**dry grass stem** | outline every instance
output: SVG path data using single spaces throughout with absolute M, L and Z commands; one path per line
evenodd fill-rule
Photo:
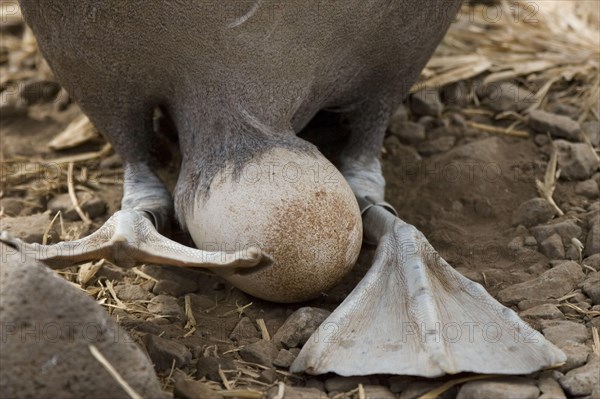
M 139 394 L 130 386 L 113 366 L 93 344 L 89 344 L 89 349 L 94 358 L 98 361 L 123 389 L 132 399 L 143 399 L 143 397 Z

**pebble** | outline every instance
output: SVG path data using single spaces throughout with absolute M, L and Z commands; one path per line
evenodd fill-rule
M 208 385 L 200 381 L 197 381 L 185 378 L 176 379 L 174 386 L 174 393 L 176 398 L 187 399 L 222 399 L 223 397 L 215 391 L 211 389 Z
M 550 133 L 551 136 L 557 138 L 563 138 L 572 141 L 580 141 L 579 135 L 581 131 L 579 123 L 566 116 L 560 115 L 539 110 L 534 110 L 529 113 L 529 126 L 536 131 L 543 134 Z
M 183 309 L 179 305 L 176 298 L 170 296 L 162 295 L 158 295 L 151 299 L 147 306 L 148 311 L 156 315 L 165 316 L 170 319 L 174 319 L 182 322 L 185 318 Z
M 409 101 L 411 111 L 418 116 L 426 116 L 424 115 L 436 117 L 442 114 L 443 106 L 438 90 L 432 89 L 424 89 L 412 94 Z
M 589 337 L 588 331 L 585 325 L 571 321 L 565 320 L 554 320 L 550 321 L 544 321 L 542 325 L 543 326 L 542 331 L 547 340 L 555 344 L 556 346 L 561 347 L 569 343 L 584 343 Z
M 27 106 L 25 102 L 20 96 L 14 95 L 2 95 L 0 98 L 0 114 L 3 120 L 7 120 L 9 118 L 22 116 L 27 115 L 28 111 Z
M 586 365 L 570 371 L 563 377 L 559 381 L 564 390 L 570 395 L 577 396 L 590 395 L 594 389 L 598 389 L 598 385 L 600 385 L 600 356 L 593 354 L 591 354 Z
M 273 384 L 277 379 L 277 372 L 273 369 L 267 369 L 265 370 L 264 370 L 260 373 L 259 380 L 268 384 Z
M 54 214 L 59 211 L 60 211 L 64 219 L 72 221 L 78 221 L 80 218 L 74 207 L 69 195 L 70 194 L 65 193 L 54 196 L 54 197 L 48 201 L 47 208 Z M 107 209 L 106 204 L 103 200 L 88 192 L 85 191 L 77 193 L 80 208 L 92 219 L 103 215 Z
M 334 392 L 347 392 L 354 389 L 358 387 L 359 384 L 369 384 L 370 382 L 369 378 L 365 376 L 350 376 L 352 377 L 335 376 L 325 380 L 325 388 L 329 393 Z
M 115 292 L 117 297 L 123 301 L 131 301 L 146 300 L 150 298 L 150 293 L 144 289 L 139 285 L 129 284 L 124 284 L 122 285 L 118 285 L 114 287 Z
M 540 252 L 550 259 L 565 259 L 565 250 L 561 236 L 555 233 L 540 243 L 538 247 L 539 247 Z
M 598 198 L 600 192 L 598 184 L 595 179 L 589 179 L 576 183 L 575 190 L 576 194 L 581 195 L 585 197 L 590 199 L 594 199 Z
M 600 253 L 600 214 L 588 220 L 588 232 L 585 246 L 584 250 L 585 256 L 589 256 Z
M 547 200 L 540 198 L 533 198 L 526 201 L 521 204 L 516 211 L 512 222 L 513 226 L 522 225 L 526 227 L 530 227 L 547 222 L 552 219 L 555 214 L 555 210 L 554 209 Z
M 43 233 L 48 226 L 51 220 L 49 211 L 44 213 L 27 216 L 9 217 L 3 217 L 2 222 L 1 229 L 8 231 L 11 236 L 18 238 L 28 243 L 42 243 L 43 239 Z M 51 242 L 59 240 L 59 234 L 57 230 L 57 223 L 51 229 L 48 235 L 50 240 L 47 242 Z
M 533 279 L 507 287 L 498 293 L 498 297 L 502 303 L 513 305 L 525 300 L 545 300 L 562 296 L 568 293 L 576 287 L 579 282 L 583 280 L 585 276 L 580 265 L 572 261 L 563 261 L 562 263 L 543 273 L 539 276 Z
M 537 241 L 534 236 L 526 236 L 524 239 L 524 244 L 525 246 L 536 247 L 537 245 Z
M 332 312 L 323 309 L 311 307 L 303 307 L 294 312 L 277 331 L 272 338 L 273 343 L 278 346 L 282 346 L 286 348 L 293 348 L 304 344 L 310 337 L 313 333 Z
M 416 143 L 421 141 L 426 138 L 425 130 L 424 126 L 418 123 L 410 121 L 395 121 L 393 119 L 389 127 L 390 132 L 402 140 L 408 143 Z
M 530 229 L 537 241 L 539 243 L 551 236 L 555 234 L 559 235 L 564 243 L 570 243 L 573 238 L 581 239 L 582 233 L 582 229 L 572 220 L 565 220 L 549 224 L 536 226 Z
M 271 367 L 273 366 L 273 362 L 276 358 L 279 352 L 276 346 L 270 341 L 262 340 L 247 345 L 241 348 L 239 353 L 242 358 L 246 361 L 259 364 L 264 366 Z
M 231 339 L 238 342 L 245 339 L 260 338 L 261 334 L 255 326 L 249 317 L 243 317 L 237 324 L 231 333 L 229 337 Z
M 408 112 L 406 107 L 404 104 L 400 104 L 396 110 L 394 112 L 390 118 L 391 123 L 392 122 L 399 121 L 404 121 L 408 120 Z
M 442 124 L 440 120 L 436 117 L 426 115 L 419 118 L 417 122 L 422 125 L 425 129 L 427 131 L 440 127 Z
M 478 92 L 483 98 L 482 103 L 497 112 L 508 111 L 520 111 L 531 105 L 534 99 L 534 94 L 525 88 L 519 86 L 509 82 L 496 82 L 494 83 L 488 84 L 479 89 Z
M 582 290 L 591 300 L 593 305 L 600 305 L 600 272 L 594 272 L 587 275 L 589 276 L 587 278 L 582 285 Z
M 297 356 L 295 355 L 291 352 L 285 349 L 281 349 L 278 353 L 277 356 L 273 362 L 274 365 L 278 367 L 288 368 L 293 362 L 296 358 Z
M 197 378 L 201 378 L 205 377 L 210 380 L 215 381 L 221 381 L 219 373 L 219 367 L 223 370 L 233 370 L 236 368 L 234 363 L 232 359 L 227 358 L 205 357 L 199 357 L 196 366 L 197 367 L 196 376 Z
M 2 208 L 4 213 L 3 216 L 8 216 L 13 217 L 18 216 L 25 207 L 25 201 L 20 198 L 14 198 L 6 197 L 0 199 L 0 208 Z
M 32 79 L 25 82 L 22 86 L 20 93 L 21 98 L 29 105 L 39 103 L 49 102 L 55 99 L 60 91 L 60 85 L 55 82 L 42 79 Z
M 538 399 L 566 399 L 566 395 L 564 394 L 563 390 L 558 382 L 552 372 L 542 372 L 542 373 L 538 381 L 538 386 L 542 394 Z
M 538 134 L 534 136 L 534 141 L 537 146 L 542 147 L 548 144 L 549 144 L 550 140 L 547 135 L 543 134 Z
M 196 283 L 197 274 L 192 270 L 188 270 L 181 268 L 177 268 L 154 265 L 144 265 L 141 269 L 143 272 L 153 277 L 159 281 L 164 280 L 168 280 L 177 284 L 177 292 L 173 293 L 178 295 L 168 294 L 178 297 L 187 293 L 195 292 L 198 288 L 197 281 Z M 154 290 L 166 289 L 172 289 L 164 285 Z
M 456 141 L 456 137 L 452 136 L 444 136 L 429 140 L 420 143 L 417 147 L 419 153 L 425 156 L 431 156 L 431 155 L 448 151 L 453 147 Z
M 178 342 L 170 340 L 152 334 L 148 334 L 143 337 L 143 342 L 149 356 L 153 362 L 157 370 L 161 371 L 170 370 L 172 366 L 175 360 L 175 367 L 181 368 L 187 366 L 191 361 L 192 355 L 189 349 L 184 345 Z
M 600 253 L 598 253 L 587 257 L 583 260 L 583 264 L 584 264 L 591 267 L 597 271 L 600 271 Z
M 589 121 L 587 122 L 583 122 L 581 126 L 583 132 L 587 137 L 592 145 L 592 146 L 597 147 L 600 145 L 600 122 L 596 121 Z
M 556 305 L 552 304 L 543 304 L 536 306 L 532 307 L 524 311 L 520 312 L 520 316 L 524 318 L 535 319 L 533 320 L 544 319 L 561 319 L 565 316 Z
M 540 393 L 539 389 L 533 380 L 515 377 L 508 377 L 506 378 L 496 379 L 488 381 L 473 381 L 465 383 L 460 389 L 456 399 L 479 399 L 483 398 L 506 399 L 537 399 Z
M 572 342 L 568 342 L 560 347 L 567 357 L 566 362 L 558 370 L 565 373 L 575 368 L 583 366 L 586 362 L 590 353 L 591 353 L 591 348 L 581 343 Z
M 561 170 L 560 178 L 567 180 L 585 180 L 591 177 L 594 172 L 598 169 L 598 161 L 592 149 L 585 143 L 573 143 L 563 140 L 553 140 L 558 150 L 558 164 Z

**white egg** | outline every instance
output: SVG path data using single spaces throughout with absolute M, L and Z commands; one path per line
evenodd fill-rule
M 329 161 L 320 155 L 315 156 L 280 148 L 276 148 L 249 162 L 235 175 L 231 167 L 219 173 L 214 179 L 207 196 L 197 198 L 194 212 L 191 219 L 187 219 L 189 231 L 198 248 L 209 250 L 239 250 L 254 244 L 273 258 L 273 264 L 253 273 L 245 274 L 224 274 L 225 278 L 238 288 L 256 297 L 277 302 L 295 302 L 311 299 L 326 291 L 338 282 L 353 266 L 358 256 L 362 240 L 362 223 L 359 209 L 353 193 L 343 177 Z

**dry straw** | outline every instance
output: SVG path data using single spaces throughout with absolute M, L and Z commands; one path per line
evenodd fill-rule
M 600 87 L 599 67 L 600 61 L 600 8 L 597 1 L 558 1 L 516 2 L 502 1 L 495 5 L 478 5 L 472 8 L 465 4 L 436 53 L 423 72 L 419 83 L 412 90 L 432 87 L 438 88 L 444 85 L 470 79 L 485 72 L 483 83 L 520 79 L 526 85 L 534 89 L 535 99 L 529 110 L 543 106 L 550 88 L 558 92 L 558 97 L 565 103 L 575 105 L 583 110 L 578 121 L 589 119 L 600 120 L 598 106 Z M 568 84 L 577 80 L 577 85 Z

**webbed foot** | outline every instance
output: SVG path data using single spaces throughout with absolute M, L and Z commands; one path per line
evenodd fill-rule
M 516 313 L 500 304 L 478 284 L 464 277 L 443 260 L 415 227 L 405 223 L 381 206 L 370 206 L 364 210 L 363 222 L 366 235 L 378 243 L 372 267 L 363 279 L 343 302 L 318 329 L 304 346 L 290 369 L 294 372 L 304 371 L 310 374 L 333 372 L 342 375 L 364 375 L 380 373 L 431 377 L 462 372 L 510 374 L 525 374 L 566 361 L 562 352 L 519 318 Z
M 115 213 L 102 227 L 92 234 L 79 240 L 64 242 L 52 245 L 29 244 L 12 237 L 4 230 L 0 236 L 0 241 L 17 249 L 23 253 L 31 254 L 38 260 L 55 269 L 62 268 L 83 262 L 105 258 L 123 267 L 131 267 L 138 263 L 151 263 L 174 266 L 197 267 L 212 269 L 229 269 L 233 272 L 243 268 L 250 268 L 269 262 L 269 257 L 258 248 L 252 247 L 236 251 L 206 251 L 185 246 L 159 234 L 151 220 L 152 215 L 142 210 L 122 210 Z

